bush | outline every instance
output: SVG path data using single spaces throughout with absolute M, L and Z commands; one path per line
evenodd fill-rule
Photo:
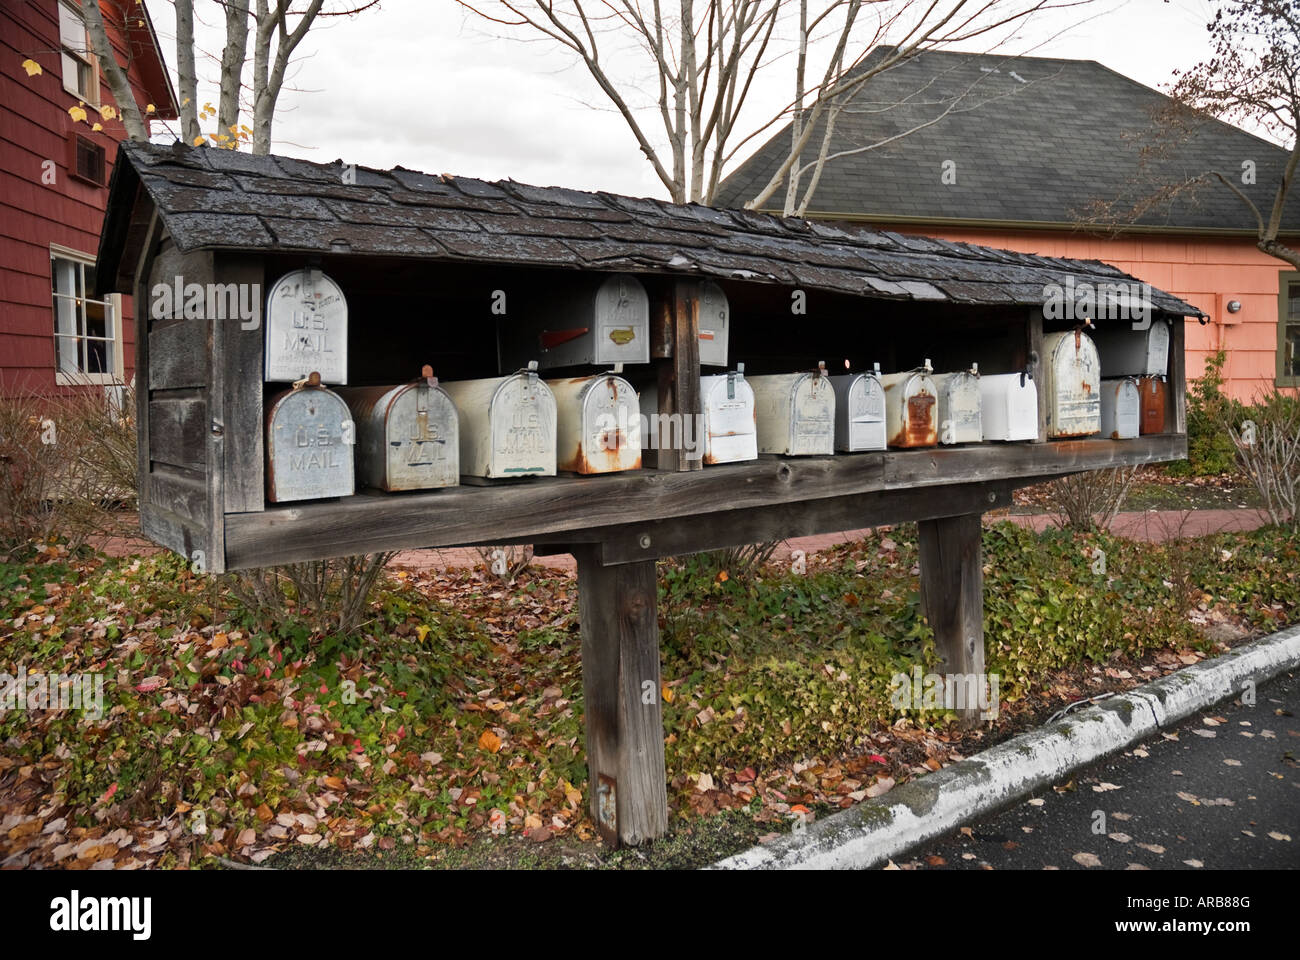
M 283 622 L 295 616 L 316 632 L 350 635 L 362 626 L 369 611 L 370 599 L 384 568 L 395 552 L 359 555 L 241 571 L 227 575 L 226 582 L 231 593 L 258 622 Z
M 1237 460 L 1258 491 L 1264 510 L 1273 524 L 1300 529 L 1300 397 L 1282 394 L 1275 385 L 1271 392 L 1258 400 L 1257 405 L 1242 412 L 1254 429 L 1242 422 L 1240 428 L 1230 421 L 1223 425 L 1224 432 L 1229 435 L 1234 445 Z
M 1224 424 L 1240 421 L 1244 405 L 1227 397 L 1221 390 L 1224 383 L 1223 368 L 1226 362 L 1226 352 L 1220 351 L 1206 360 L 1203 376 L 1188 382 L 1187 408 L 1188 459 L 1169 464 L 1167 468 L 1170 475 L 1185 476 L 1204 476 L 1232 472 L 1236 466 L 1236 453 L 1233 441 Z
M 1048 500 L 1060 528 L 1086 532 L 1108 529 L 1122 506 L 1138 474 L 1139 466 L 1132 466 L 1084 472 L 1061 478 L 1048 484 L 1046 488 Z

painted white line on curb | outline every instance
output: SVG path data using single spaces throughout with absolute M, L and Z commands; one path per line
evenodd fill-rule
M 798 869 L 871 868 L 917 844 L 945 834 L 983 814 L 1005 806 L 1075 770 L 1119 750 L 1228 697 L 1240 694 L 1246 682 L 1261 683 L 1300 664 L 1300 628 L 1299 624 L 1114 697 L 897 788 L 878 800 L 867 800 L 763 846 L 754 847 L 712 865 L 714 869 Z

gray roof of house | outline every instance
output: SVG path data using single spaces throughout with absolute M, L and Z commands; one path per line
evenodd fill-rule
M 896 141 L 828 161 L 808 210 L 808 216 L 927 221 L 961 220 L 1077 224 L 1095 212 L 1094 203 L 1114 204 L 1109 221 L 1151 227 L 1255 230 L 1255 220 L 1247 207 L 1220 182 L 1205 183 L 1134 218 L 1136 202 L 1214 169 L 1232 179 L 1267 216 L 1287 157 L 1286 150 L 1218 120 L 1184 111 L 1187 138 L 1155 137 L 1157 116 L 1174 103 L 1168 97 L 1092 61 L 926 51 L 867 80 L 837 120 L 829 153 L 859 149 L 908 132 Z M 721 183 L 717 205 L 737 208 L 757 195 L 787 155 L 792 135 L 787 125 Z M 1285 228 L 1300 231 L 1300 200 L 1293 196 L 1285 210 Z M 825 124 L 819 124 L 802 156 L 805 163 L 816 158 Z M 870 69 L 894 48 L 881 47 L 872 52 L 858 71 Z M 1244 160 L 1255 162 L 1255 184 L 1241 184 Z M 781 210 L 784 185 L 762 207 Z M 942 182 L 946 161 L 954 162 L 955 183 Z
M 154 211 L 181 252 L 203 249 L 377 256 L 748 280 L 874 297 L 949 303 L 1041 306 L 1046 285 L 1066 281 L 1123 284 L 1135 279 L 1099 261 L 1066 260 L 870 230 L 846 231 L 809 221 L 569 189 L 425 174 L 400 168 L 384 171 L 355 167 L 355 183 L 343 183 L 343 164 L 317 164 L 280 156 L 258 156 L 216 149 L 124 143 L 114 170 L 100 247 L 98 276 L 105 289 L 129 290 L 147 221 Z M 1173 315 L 1200 316 L 1199 310 L 1168 294 L 1152 290 L 1152 306 Z

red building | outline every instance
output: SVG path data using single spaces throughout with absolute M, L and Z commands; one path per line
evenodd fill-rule
M 89 41 L 77 0 L 8 0 L 0 6 L 0 395 L 52 390 L 81 383 L 104 384 L 128 382 L 133 374 L 133 328 L 130 296 L 93 300 L 95 258 L 117 143 L 127 136 L 113 100 Z M 143 4 L 99 0 L 116 60 L 125 68 L 140 110 L 153 119 L 176 119 L 177 105 L 151 22 Z M 84 121 L 69 112 L 79 105 L 87 114 Z

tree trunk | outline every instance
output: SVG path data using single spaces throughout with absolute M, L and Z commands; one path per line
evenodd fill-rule
M 108 38 L 98 2 L 91 2 L 81 5 L 88 33 L 101 70 L 116 102 L 121 119 L 130 140 L 147 142 L 149 138 L 148 124 L 142 116 L 125 72 L 117 61 Z
M 195 62 L 193 20 L 193 0 L 175 0 L 176 22 L 176 42 L 178 73 L 178 92 L 181 102 L 179 106 L 182 140 L 188 145 L 200 145 L 203 141 L 198 119 L 197 92 L 197 80 Z

